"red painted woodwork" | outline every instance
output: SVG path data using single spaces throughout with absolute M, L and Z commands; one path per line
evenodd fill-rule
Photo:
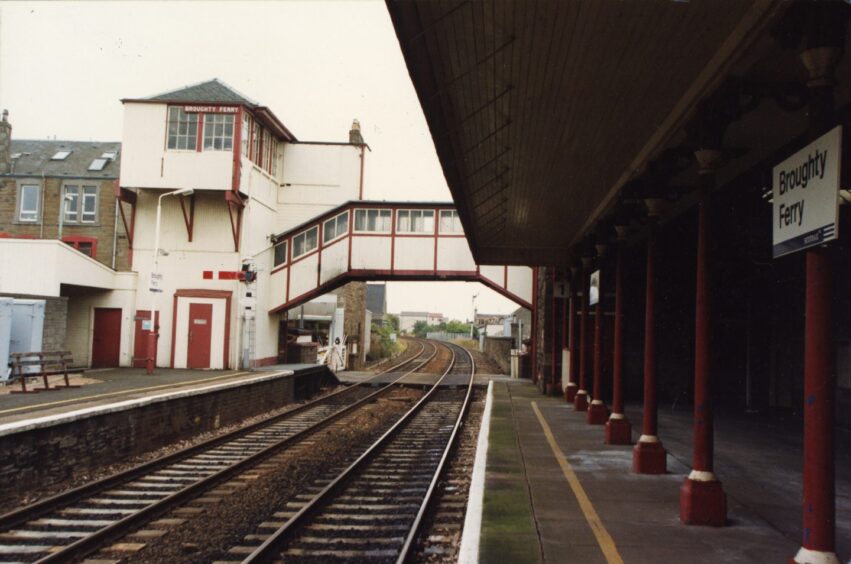
M 642 435 L 633 450 L 633 471 L 642 474 L 666 474 L 666 452 L 657 436 L 656 362 L 655 325 L 655 281 L 656 229 L 655 220 L 651 217 L 647 245 L 646 270 L 646 288 L 644 366 L 644 399 L 642 429 Z
M 150 332 L 143 330 L 143 321 L 150 320 L 151 316 L 150 310 L 137 310 L 134 319 L 134 352 L 132 362 L 132 366 L 136 368 L 145 368 L 147 355 L 147 338 Z M 159 311 L 155 317 L 155 324 L 159 326 Z M 156 359 L 154 359 L 154 365 L 156 365 Z M 154 350 L 156 353 L 156 346 Z
M 631 444 L 631 424 L 624 414 L 623 393 L 623 271 L 624 254 L 623 242 L 618 244 L 616 260 L 615 285 L 615 310 L 614 333 L 613 368 L 613 402 L 612 413 L 605 426 L 605 444 L 611 444 L 626 445 Z
M 94 324 L 91 360 L 92 368 L 109 368 L 119 366 L 121 330 L 121 320 L 122 310 L 118 308 L 94 308 Z
M 579 364 L 579 386 L 574 399 L 574 407 L 576 411 L 586 411 L 588 406 L 588 399 L 586 385 L 586 349 L 588 317 L 588 304 L 589 282 L 587 279 L 588 270 L 584 264 L 580 272 L 580 278 L 582 286 L 580 325 Z
M 587 417 L 587 423 L 595 425 L 604 425 L 609 415 L 608 409 L 602 399 L 602 328 L 603 308 L 602 310 L 603 297 L 602 284 L 599 289 L 599 296 L 595 308 L 593 352 L 593 384 L 592 401 L 588 408 Z
M 213 304 L 189 303 L 187 354 L 187 368 L 210 368 L 212 329 L 212 318 Z
M 577 387 L 576 379 L 577 375 L 576 367 L 577 363 L 576 338 L 576 329 L 575 325 L 577 292 L 575 278 L 570 285 L 570 294 L 568 306 L 568 342 L 567 347 L 569 351 L 568 383 L 564 391 L 564 395 L 566 402 L 573 403 L 576 395 Z
M 173 297 L 171 347 L 170 367 L 174 368 L 175 363 L 176 333 L 178 302 L 179 298 L 192 298 L 221 299 L 225 300 L 225 313 L 223 343 L 223 367 L 229 368 L 229 349 L 231 305 L 232 292 L 223 290 L 193 289 L 180 289 L 175 292 Z

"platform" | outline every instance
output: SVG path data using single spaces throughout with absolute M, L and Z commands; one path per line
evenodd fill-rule
M 494 382 L 484 493 L 479 562 L 623 562 L 638 563 L 679 562 L 785 562 L 797 552 L 800 542 L 800 490 L 801 486 L 800 431 L 790 432 L 778 423 L 717 417 L 716 470 L 728 496 L 729 526 L 719 528 L 685 526 L 679 522 L 679 487 L 689 471 L 691 420 L 689 412 L 671 414 L 660 408 L 660 437 L 669 452 L 667 476 L 642 476 L 631 473 L 632 447 L 603 445 L 603 428 L 586 424 L 585 414 L 576 412 L 561 399 L 542 396 L 529 381 Z M 851 467 L 848 432 L 837 436 L 837 541 L 840 557 L 851 555 Z M 640 411 L 627 410 L 633 424 L 640 423 Z

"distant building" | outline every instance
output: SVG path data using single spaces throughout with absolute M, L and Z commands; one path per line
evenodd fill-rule
M 507 316 L 503 314 L 476 313 L 475 318 L 475 325 L 478 327 L 483 327 L 488 325 L 492 325 L 501 324 L 503 319 Z
M 120 142 L 96 142 L 45 140 L 11 140 L 11 125 L 8 120 L 8 114 L 4 113 L 0 127 L 0 237 L 35 239 L 61 239 L 70 246 L 114 269 L 129 270 L 129 245 L 122 229 L 115 229 L 122 221 L 115 197 L 115 183 L 119 174 L 121 146 Z M 65 206 L 60 207 L 64 196 Z
M 443 323 L 447 321 L 446 317 L 441 313 L 429 313 L 427 317 L 427 323 L 430 325 L 437 325 Z
M 399 314 L 400 332 L 412 333 L 414 327 L 418 321 L 428 322 L 429 312 L 409 312 L 403 311 Z

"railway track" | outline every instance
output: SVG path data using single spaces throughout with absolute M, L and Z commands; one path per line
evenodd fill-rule
M 380 562 L 405 562 L 416 550 L 416 542 L 424 517 L 433 497 L 472 396 L 475 368 L 472 356 L 460 346 L 448 345 L 454 351 L 451 365 L 429 392 L 394 425 L 350 465 L 316 481 L 314 489 L 291 501 L 273 517 L 284 523 L 276 527 L 271 523 L 263 524 L 255 533 L 245 537 L 244 543 L 229 550 L 230 560 L 224 559 L 220 562 L 241 561 L 245 564 L 276 561 L 299 562 L 375 561 Z M 443 381 L 463 376 L 463 385 L 458 388 L 439 386 Z
M 406 367 L 410 368 L 397 378 L 377 390 L 367 385 L 352 386 L 235 431 L 10 512 L 0 517 L 0 562 L 67 562 L 81 559 L 257 464 L 383 394 L 407 375 L 418 370 L 437 355 L 437 346 L 426 341 L 418 341 L 420 348 L 416 353 L 365 382 Z

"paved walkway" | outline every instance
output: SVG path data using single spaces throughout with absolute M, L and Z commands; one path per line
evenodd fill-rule
M 48 415 L 91 406 L 143 397 L 196 386 L 203 386 L 241 379 L 256 377 L 257 372 L 231 371 L 158 369 L 151 375 L 146 375 L 144 368 L 120 368 L 116 369 L 92 370 L 83 373 L 86 378 L 95 379 L 101 382 L 85 385 L 81 387 L 34 394 L 0 394 L 0 424 L 37 416 Z M 11 389 L 20 389 L 20 384 L 12 384 Z
M 728 495 L 729 525 L 723 528 L 691 527 L 679 523 L 679 488 L 689 469 L 691 420 L 688 414 L 660 413 L 660 436 L 669 451 L 667 476 L 642 476 L 631 473 L 632 446 L 604 446 L 602 427 L 586 425 L 585 414 L 576 412 L 561 399 L 544 397 L 527 381 L 495 382 L 486 477 L 480 557 L 480 562 L 623 562 L 650 563 L 785 562 L 798 551 L 800 539 L 800 432 L 792 434 L 781 427 L 749 426 L 733 419 L 720 423 L 716 443 L 716 469 Z M 847 558 L 851 551 L 851 528 L 847 527 L 851 509 L 848 443 L 838 436 L 837 444 L 841 451 L 837 502 L 839 554 Z M 636 438 L 641 413 L 630 409 Z

